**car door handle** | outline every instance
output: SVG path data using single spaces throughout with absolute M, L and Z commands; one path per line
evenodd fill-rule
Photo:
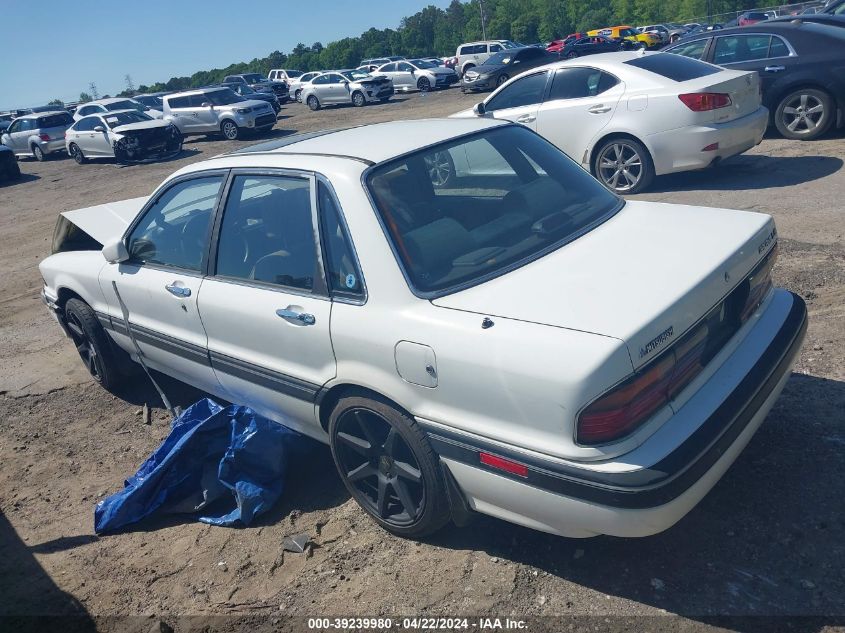
M 765 72 L 771 72 L 773 73 L 782 71 L 786 69 L 786 67 L 782 65 L 778 65 L 780 66 L 766 66 L 764 69 Z
M 600 114 L 609 112 L 612 108 L 610 106 L 606 106 L 602 104 L 588 108 L 588 112 L 594 114 Z
M 525 114 L 527 115 L 523 115 L 516 119 L 516 122 L 521 123 L 523 124 L 532 122 L 536 120 L 536 116 Z
M 189 297 L 191 294 L 191 289 L 183 286 L 176 285 L 177 282 L 173 282 L 175 283 L 169 285 L 165 285 L 165 289 L 169 292 L 175 296 L 182 298 Z
M 305 325 L 315 325 L 316 320 L 313 314 L 300 312 L 288 309 L 277 309 L 276 312 L 277 316 L 286 319 L 294 320 Z

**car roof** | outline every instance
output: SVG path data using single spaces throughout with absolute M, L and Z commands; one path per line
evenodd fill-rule
M 509 124 L 505 121 L 490 119 L 458 118 L 443 118 L 406 121 L 394 121 L 336 130 L 327 130 L 290 136 L 241 149 L 231 154 L 269 153 L 337 156 L 374 164 L 382 162 L 433 144 L 466 134 Z
M 687 42 L 714 37 L 718 37 L 727 35 L 746 34 L 750 35 L 755 33 L 776 34 L 787 36 L 796 34 L 800 37 L 815 38 L 819 36 L 828 36 L 838 39 L 845 39 L 845 30 L 841 27 L 826 23 L 800 19 L 796 15 L 794 19 L 781 21 L 777 20 L 759 22 L 751 26 L 741 27 L 734 27 L 702 32 L 683 38 L 682 42 Z
M 94 100 L 90 102 L 85 104 L 81 104 L 80 107 L 87 105 L 95 105 L 99 104 L 102 105 L 129 100 L 133 100 L 131 97 L 116 97 L 112 98 L 106 98 Z
M 46 111 L 36 112 L 16 117 L 12 120 L 35 119 L 46 116 L 57 114 L 69 114 L 66 110 L 60 109 Z

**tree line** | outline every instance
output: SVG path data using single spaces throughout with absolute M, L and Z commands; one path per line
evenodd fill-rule
M 482 11 L 484 20 L 483 33 L 490 39 L 508 39 L 525 43 L 546 42 L 575 32 L 619 24 L 633 25 L 671 21 L 686 21 L 709 13 L 716 14 L 738 11 L 765 5 L 766 0 L 471 0 L 467 2 L 453 0 L 446 9 L 428 6 L 411 16 L 402 19 L 398 29 L 370 29 L 356 37 L 349 37 L 324 45 L 318 41 L 309 46 L 300 43 L 287 54 L 277 50 L 265 57 L 232 64 L 224 68 L 199 71 L 190 76 L 173 77 L 164 82 L 137 86 L 137 90 L 125 90 L 117 96 L 129 96 L 134 93 L 182 90 L 218 83 L 227 75 L 248 72 L 258 72 L 265 75 L 273 68 L 292 68 L 304 71 L 357 67 L 361 59 L 391 55 L 403 55 L 408 57 L 453 55 L 459 43 L 482 39 Z

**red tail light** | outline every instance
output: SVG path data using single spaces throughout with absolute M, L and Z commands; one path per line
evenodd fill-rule
M 656 359 L 586 407 L 579 415 L 576 428 L 576 441 L 583 445 L 603 444 L 623 438 L 633 432 L 673 399 L 694 380 L 727 341 L 755 311 L 763 301 L 772 285 L 771 274 L 777 255 L 776 245 L 744 281 L 723 301 L 716 306 L 689 332 Z
M 730 95 L 723 93 L 687 93 L 678 95 L 678 97 L 690 110 L 698 112 L 708 111 L 730 106 L 732 103 Z
M 49 141 L 50 139 L 49 135 L 43 133 L 39 135 L 39 139 L 42 141 Z

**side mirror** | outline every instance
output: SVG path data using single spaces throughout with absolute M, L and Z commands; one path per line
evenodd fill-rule
M 478 102 L 473 108 L 473 112 L 478 116 L 483 116 L 486 114 L 486 110 L 485 106 L 483 102 Z
M 117 240 L 104 246 L 102 250 L 102 253 L 106 261 L 113 264 L 123 262 L 129 259 L 129 255 L 126 246 L 122 240 Z
M 213 105 L 209 102 L 203 102 L 201 106 L 202 107 L 206 107 L 213 108 Z
M 105 128 L 103 126 L 99 125 L 93 128 L 93 131 L 96 132 L 100 133 L 105 132 Z

